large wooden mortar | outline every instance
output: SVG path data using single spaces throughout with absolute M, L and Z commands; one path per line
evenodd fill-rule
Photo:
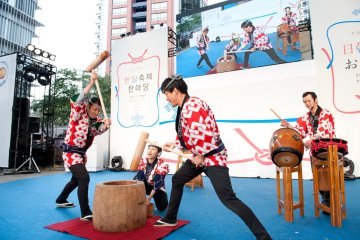
M 236 70 L 236 64 L 235 57 L 232 55 L 227 55 L 226 58 L 227 58 L 225 62 L 223 57 L 218 58 L 216 66 L 216 69 L 217 73 L 232 71 Z
M 140 181 L 110 181 L 96 184 L 93 205 L 93 225 L 96 230 L 107 232 L 122 232 L 129 231 L 140 228 L 146 224 L 147 212 L 146 196 L 144 183 Z

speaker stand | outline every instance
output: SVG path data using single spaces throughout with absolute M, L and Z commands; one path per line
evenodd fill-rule
M 21 164 L 15 171 L 15 173 L 19 171 L 26 163 L 29 163 L 29 166 L 27 171 L 25 172 L 29 172 L 32 171 L 32 163 L 35 166 L 36 170 L 36 172 L 40 173 L 41 172 L 38 167 L 33 157 L 32 156 L 33 137 L 33 134 L 31 134 L 30 139 L 30 152 L 29 156 L 24 163 Z

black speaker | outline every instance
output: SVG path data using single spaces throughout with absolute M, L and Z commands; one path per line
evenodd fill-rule
M 36 117 L 30 117 L 29 120 L 29 132 L 32 133 L 36 133 L 40 132 L 40 118 Z
M 10 146 L 10 151 L 9 168 L 15 165 L 14 158 L 15 160 L 15 154 L 18 158 L 16 165 L 18 166 L 22 163 L 21 158 L 28 155 L 30 148 L 30 142 L 29 123 L 30 101 L 28 98 L 16 98 L 13 105 L 12 114 L 12 126 Z

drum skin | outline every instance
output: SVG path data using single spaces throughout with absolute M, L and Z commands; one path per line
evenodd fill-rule
M 304 151 L 304 145 L 302 141 L 301 135 L 295 130 L 290 128 L 280 128 L 274 132 L 271 138 L 269 147 L 271 155 L 272 160 L 274 164 L 280 167 L 295 167 L 301 163 Z

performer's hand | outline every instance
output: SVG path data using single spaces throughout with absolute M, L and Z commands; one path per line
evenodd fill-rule
M 305 144 L 305 149 L 308 150 L 312 147 L 311 146 L 312 139 L 308 139 L 310 140 L 305 141 L 304 146 Z
M 151 198 L 149 196 L 146 201 L 147 205 L 150 205 Z
M 98 75 L 95 70 L 92 70 L 91 74 L 91 78 L 90 79 L 91 83 L 96 83 L 94 82 L 98 79 Z
M 105 120 L 104 118 L 104 123 L 107 128 L 109 128 L 112 123 L 111 119 L 110 118 L 106 118 Z
M 255 52 L 256 50 L 256 48 L 254 47 L 250 49 L 251 52 Z
M 163 149 L 165 152 L 169 152 L 173 149 L 175 148 L 175 143 L 173 142 L 168 142 L 163 145 Z
M 291 127 L 291 125 L 285 120 L 281 120 L 281 126 L 284 127 Z
M 200 155 L 195 155 L 197 156 L 193 157 L 192 162 L 194 164 L 197 166 L 201 165 L 202 164 L 204 160 L 204 156 Z

